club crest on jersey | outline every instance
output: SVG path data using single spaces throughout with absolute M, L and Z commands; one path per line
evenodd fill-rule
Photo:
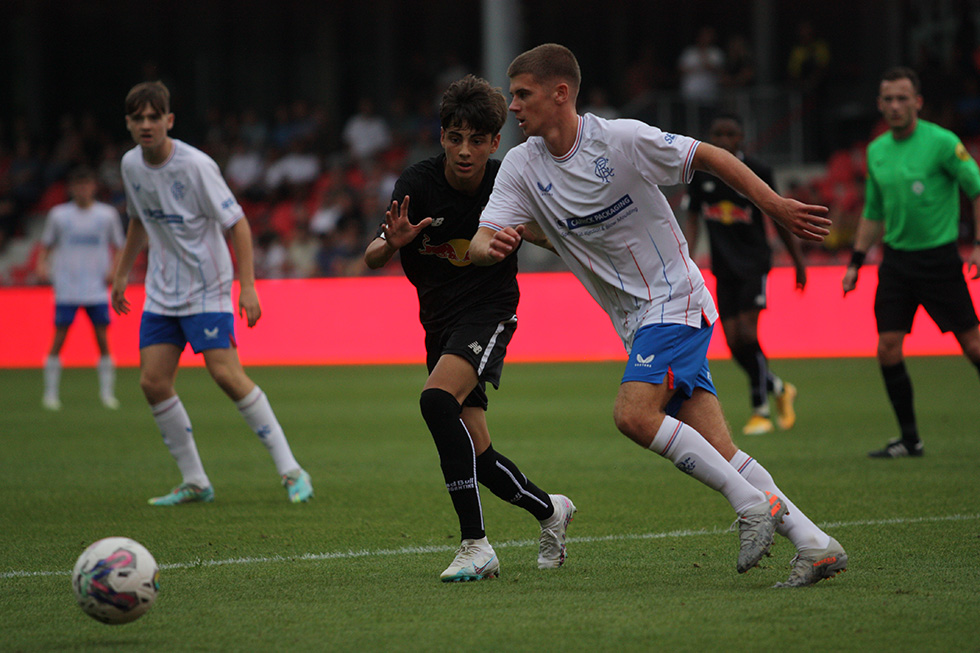
M 605 157 L 599 157 L 594 162 L 596 176 L 605 183 L 611 183 L 610 178 L 614 176 L 614 170 L 609 167 L 609 159 Z
M 186 187 L 179 181 L 175 181 L 171 187 L 171 191 L 175 199 L 179 201 L 183 199 L 186 193 Z

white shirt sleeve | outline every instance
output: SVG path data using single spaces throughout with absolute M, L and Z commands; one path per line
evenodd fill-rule
M 244 216 L 244 211 L 237 201 L 220 172 L 219 168 L 215 162 L 209 158 L 196 167 L 200 177 L 200 183 L 198 187 L 201 193 L 201 200 L 204 204 L 203 209 L 209 214 L 219 220 L 224 229 L 229 229 Z
M 44 247 L 49 248 L 53 247 L 56 243 L 57 239 L 57 209 L 56 207 L 50 211 L 47 217 L 41 238 L 41 243 Z
M 536 219 L 531 204 L 528 200 L 526 185 L 518 170 L 519 162 L 525 158 L 517 156 L 517 150 L 511 150 L 505 157 L 497 174 L 489 201 L 481 216 L 479 227 L 487 227 L 496 231 L 526 223 Z
M 694 153 L 701 142 L 688 136 L 664 132 L 656 127 L 640 123 L 632 140 L 633 150 L 630 154 L 640 172 L 658 186 L 667 185 L 687 184 L 691 181 L 694 172 L 693 163 Z
M 125 243 L 125 235 L 122 228 L 122 222 L 117 210 L 113 207 L 109 206 L 109 213 L 113 219 L 110 222 L 110 243 L 117 249 L 121 249 Z

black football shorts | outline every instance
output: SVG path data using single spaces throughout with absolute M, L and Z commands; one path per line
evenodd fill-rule
M 879 268 L 879 280 L 875 298 L 874 308 L 878 333 L 894 331 L 910 333 L 917 308 L 921 305 L 943 332 L 960 333 L 978 325 L 978 319 L 963 271 L 963 264 L 955 243 L 938 247 L 915 251 L 901 251 L 885 246 L 882 262 Z
M 476 371 L 479 381 L 477 386 L 463 402 L 463 406 L 474 406 L 486 409 L 488 405 L 485 383 L 490 382 L 495 388 L 499 387 L 500 379 L 507 347 L 516 329 L 517 321 L 516 315 L 500 320 L 499 316 L 487 318 L 474 313 L 441 332 L 427 333 L 425 339 L 427 366 L 430 373 L 443 355 L 448 354 L 458 355 L 471 363 Z

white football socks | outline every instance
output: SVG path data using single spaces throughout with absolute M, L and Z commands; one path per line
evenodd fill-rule
M 769 492 L 780 497 L 789 512 L 777 526 L 777 532 L 790 540 L 798 550 L 809 549 L 823 549 L 829 545 L 830 537 L 810 520 L 803 512 L 798 509 L 776 485 L 770 473 L 756 460 L 744 452 L 740 450 L 732 458 L 730 465 L 742 475 L 751 485 L 760 490 Z
M 292 454 L 289 444 L 265 394 L 259 387 L 255 386 L 243 399 L 235 402 L 240 412 L 248 424 L 259 437 L 270 453 L 280 476 L 301 467 Z
M 97 364 L 97 371 L 100 389 L 100 397 L 105 398 L 113 398 L 115 395 L 114 389 L 115 385 L 115 368 L 113 360 L 109 355 L 101 356 Z
M 210 487 L 210 482 L 205 472 L 194 440 L 191 423 L 188 415 L 178 396 L 174 396 L 151 406 L 153 416 L 163 437 L 164 442 L 175 460 L 182 475 L 184 483 L 190 483 L 201 488 Z
M 45 361 L 43 373 L 44 381 L 44 397 L 55 400 L 59 399 L 60 382 L 62 367 L 59 356 L 50 355 Z
M 690 426 L 670 416 L 665 416 L 664 420 L 649 448 L 674 463 L 677 468 L 723 494 L 738 514 L 745 510 L 766 500 L 764 493 L 745 480 L 703 436 Z

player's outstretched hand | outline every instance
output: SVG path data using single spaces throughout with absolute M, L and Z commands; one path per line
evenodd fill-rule
M 246 286 L 241 288 L 239 296 L 239 316 L 241 319 L 243 312 L 247 320 L 247 325 L 249 328 L 253 327 L 261 317 L 261 309 L 258 297 L 255 288 Z
M 816 242 L 822 242 L 829 233 L 832 222 L 827 216 L 830 210 L 826 206 L 805 204 L 794 199 L 781 197 L 773 210 L 767 212 L 788 230 L 800 239 Z
M 110 297 L 111 301 L 111 305 L 115 313 L 119 315 L 127 315 L 130 311 L 130 302 L 125 298 L 126 283 L 114 279 Z
M 489 254 L 494 260 L 501 261 L 514 252 L 520 244 L 525 230 L 524 225 L 519 225 L 516 227 L 509 227 L 496 231 L 493 235 L 488 245 L 488 250 Z
M 408 210 L 410 198 L 407 194 L 400 206 L 398 201 L 392 201 L 391 207 L 386 212 L 384 230 L 385 239 L 392 248 L 399 249 L 413 241 L 421 230 L 428 226 L 432 221 L 432 217 L 426 217 L 414 225 L 409 221 Z

